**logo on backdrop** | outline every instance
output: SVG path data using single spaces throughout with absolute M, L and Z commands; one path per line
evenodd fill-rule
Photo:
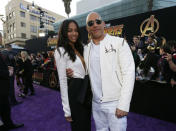
M 141 25 L 140 26 L 140 30 L 142 34 L 142 36 L 147 36 L 155 34 L 158 30 L 159 28 L 159 24 L 158 20 L 154 18 L 154 15 L 151 15 L 150 18 L 147 19 L 143 21 Z
M 114 26 L 105 27 L 104 32 L 110 34 L 108 35 L 118 36 L 122 35 L 122 33 L 124 25 L 123 24 Z
M 48 46 L 56 46 L 57 44 L 58 38 L 56 37 L 54 38 L 48 38 L 47 43 Z

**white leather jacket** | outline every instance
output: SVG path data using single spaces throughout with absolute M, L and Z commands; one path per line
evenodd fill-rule
M 135 66 L 133 57 L 130 49 L 126 41 L 122 38 L 117 37 L 106 34 L 105 38 L 101 41 L 100 42 L 100 65 L 101 69 L 102 89 L 103 94 L 102 101 L 103 102 L 107 102 L 117 100 L 119 100 L 119 104 L 117 108 L 127 112 L 129 111 L 130 103 L 132 95 L 134 85 L 135 77 Z M 85 45 L 84 53 L 84 57 L 86 64 L 88 68 L 88 73 L 90 68 L 89 58 L 91 51 L 91 41 L 86 47 Z

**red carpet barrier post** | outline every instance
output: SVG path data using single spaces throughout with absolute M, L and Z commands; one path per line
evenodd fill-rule
M 34 83 L 45 86 L 46 87 L 51 88 L 57 90 L 59 90 L 59 86 L 57 72 L 54 68 L 48 68 L 50 69 L 45 70 L 47 69 L 36 69 L 34 70 L 33 79 Z

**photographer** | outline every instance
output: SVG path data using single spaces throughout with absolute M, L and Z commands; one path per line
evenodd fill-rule
M 167 53 L 166 57 L 165 57 L 169 64 L 170 69 L 175 72 L 176 72 L 176 65 L 174 61 L 176 61 L 176 60 L 173 59 L 172 55 Z
M 171 49 L 169 45 L 167 44 L 165 44 L 161 46 L 160 49 L 160 53 L 161 57 L 159 61 L 159 68 L 161 72 L 161 76 L 163 77 L 163 81 L 164 79 L 169 85 L 169 86 L 173 87 L 175 84 L 174 85 L 175 81 L 174 83 L 175 79 L 176 81 L 175 74 L 171 69 L 168 60 L 167 62 L 167 58 L 169 61 L 170 57 L 168 58 L 169 55 L 167 54 L 171 54 Z
M 170 46 L 171 50 L 171 54 L 168 54 L 167 52 L 166 59 L 167 60 L 172 71 L 176 72 L 176 41 L 170 40 L 172 41 L 168 41 L 167 44 Z
M 159 57 L 155 52 L 155 47 L 150 45 L 150 47 L 149 45 L 146 52 L 148 53 L 144 56 L 144 59 L 140 62 L 139 67 L 139 69 L 141 69 L 143 73 L 142 72 L 144 79 L 151 80 L 157 80 L 158 78 L 159 73 L 158 64 Z

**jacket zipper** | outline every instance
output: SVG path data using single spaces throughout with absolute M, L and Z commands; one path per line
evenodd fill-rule
M 103 99 L 103 88 L 102 79 L 102 75 L 101 71 L 102 73 L 101 68 L 101 54 L 100 57 L 100 71 L 101 79 L 102 91 L 102 97 Z M 100 55 L 101 53 L 101 44 L 100 46 Z M 102 99 L 100 100 L 102 103 Z
M 115 71 L 116 76 L 120 85 L 122 86 L 122 85 L 118 76 L 117 71 Z

